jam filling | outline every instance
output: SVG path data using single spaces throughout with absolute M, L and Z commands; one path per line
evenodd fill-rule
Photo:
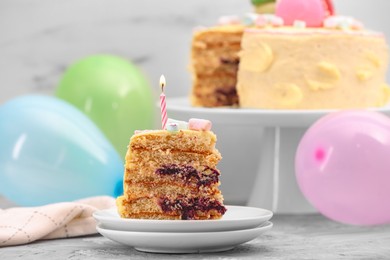
M 206 212 L 211 210 L 215 210 L 222 215 L 226 212 L 226 208 L 218 201 L 207 198 L 188 198 L 180 197 L 176 199 L 172 200 L 165 198 L 161 198 L 159 202 L 161 209 L 165 212 L 177 212 L 181 213 L 181 220 L 190 220 L 197 219 L 196 211 Z
M 239 62 L 240 62 L 239 59 L 232 59 L 220 58 L 220 62 L 221 64 L 232 65 L 238 66 Z
M 215 169 L 213 169 L 207 166 L 202 166 L 204 167 L 203 171 L 199 172 L 193 167 L 189 165 L 185 165 L 167 164 L 169 165 L 164 165 L 160 168 L 155 171 L 156 174 L 164 176 L 175 175 L 175 177 L 179 177 L 187 183 L 195 180 L 198 187 L 203 186 L 209 186 L 213 184 L 218 183 L 220 173 Z
M 219 88 L 215 90 L 215 95 L 218 101 L 226 105 L 238 104 L 238 98 L 237 91 L 235 86 L 228 86 L 230 87 L 223 88 Z

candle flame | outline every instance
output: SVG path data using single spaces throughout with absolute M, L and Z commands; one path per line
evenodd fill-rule
M 166 81 L 164 75 L 161 75 L 160 78 L 160 85 L 162 92 L 164 92 L 164 88 L 166 84 Z

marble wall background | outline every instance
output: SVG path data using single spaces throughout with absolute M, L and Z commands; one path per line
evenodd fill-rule
M 0 0 L 0 103 L 21 94 L 32 93 L 52 94 L 63 72 L 69 64 L 88 55 L 100 53 L 115 54 L 131 60 L 142 68 L 152 83 L 156 83 L 156 93 L 158 89 L 158 77 L 163 73 L 168 79 L 167 96 L 186 96 L 190 86 L 190 78 L 187 68 L 192 29 L 199 25 L 212 25 L 220 15 L 241 14 L 252 10 L 249 0 L 198 0 L 194 1 L 172 0 L 159 1 L 145 0 L 139 1 L 115 0 Z M 352 15 L 363 21 L 367 27 L 384 32 L 390 40 L 390 19 L 387 13 L 390 8 L 390 0 L 334 0 L 339 14 Z

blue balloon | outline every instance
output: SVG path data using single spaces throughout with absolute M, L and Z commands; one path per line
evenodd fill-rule
M 50 203 L 73 200 L 91 196 L 104 195 L 117 196 L 122 193 L 123 162 L 114 148 L 93 122 L 77 109 L 65 102 L 53 97 L 45 96 L 30 95 L 16 98 L 6 103 L 0 107 L 0 193 L 15 203 L 25 206 L 36 206 Z

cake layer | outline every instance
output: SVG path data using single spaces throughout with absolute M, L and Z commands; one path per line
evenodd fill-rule
M 221 75 L 221 77 L 231 76 L 236 78 L 239 62 L 239 57 L 230 57 L 226 58 L 215 55 L 213 58 L 214 62 L 210 64 L 210 58 L 206 56 L 200 56 L 193 61 L 194 62 L 192 70 L 193 80 L 201 80 L 208 76 Z M 235 55 L 238 56 L 238 50 Z
M 226 211 L 226 209 L 220 201 L 212 199 L 195 197 L 191 198 L 186 198 L 182 197 L 176 198 L 144 198 L 128 201 L 122 196 L 117 199 L 117 206 L 121 217 L 128 218 L 141 218 L 164 219 L 216 219 L 221 218 Z
M 226 90 L 226 89 L 235 88 L 236 83 L 237 79 L 236 80 L 236 75 L 229 75 L 222 73 L 214 73 L 216 74 L 204 76 L 196 78 L 193 83 L 197 87 L 193 89 L 193 93 L 195 94 L 204 93 L 208 94 L 217 93 L 220 91 L 222 92 Z
M 130 142 L 130 149 L 139 149 L 162 150 L 169 150 L 187 152 L 209 153 L 213 153 L 215 148 L 215 144 L 217 139 L 214 133 L 210 131 L 181 130 L 175 133 L 171 133 L 165 130 L 154 130 L 152 131 L 142 132 L 132 136 Z
M 362 108 L 384 106 L 389 98 L 389 89 L 385 82 L 388 59 L 388 48 L 383 35 L 361 31 L 342 31 L 313 28 L 296 29 L 290 28 L 252 29 L 246 30 L 243 36 L 238 77 L 237 89 L 240 100 L 240 105 L 245 108 L 286 109 L 333 109 Z
M 186 152 L 175 150 L 169 150 L 169 152 L 166 150 L 135 149 L 134 149 L 126 155 L 126 161 L 125 168 L 144 168 L 148 171 L 153 172 L 162 165 L 176 164 L 177 165 L 185 165 L 189 164 L 194 167 L 203 166 L 207 166 L 211 168 L 215 168 L 217 164 L 221 159 L 221 155 L 216 149 L 211 152 L 202 153 L 190 152 Z
M 219 183 L 210 186 L 204 187 L 206 186 L 199 187 L 195 185 L 186 185 L 182 183 L 170 182 L 139 182 L 135 183 L 127 182 L 124 185 L 124 197 L 128 200 L 133 200 L 138 198 L 147 197 L 164 197 L 168 195 L 175 197 L 181 196 L 192 197 L 199 196 L 216 198 L 223 199 L 220 191 L 218 188 Z
M 211 168 L 207 166 L 200 166 L 196 167 L 189 165 L 163 164 L 165 165 L 143 167 L 134 164 L 134 167 L 126 169 L 124 180 L 132 183 L 139 182 L 176 182 L 182 184 L 186 184 L 196 186 L 196 187 L 207 186 L 218 183 L 220 174 L 218 170 Z
M 236 89 L 236 76 L 214 76 L 210 77 L 204 77 L 194 80 L 194 87 L 192 91 L 191 102 L 193 106 L 215 107 L 216 106 L 229 106 L 238 105 L 238 97 Z
M 218 89 L 216 92 L 212 93 L 196 93 L 191 96 L 191 102 L 193 106 L 212 107 L 233 106 L 237 106 L 238 104 L 238 96 L 235 87 L 228 87 L 230 88 L 222 89 Z

